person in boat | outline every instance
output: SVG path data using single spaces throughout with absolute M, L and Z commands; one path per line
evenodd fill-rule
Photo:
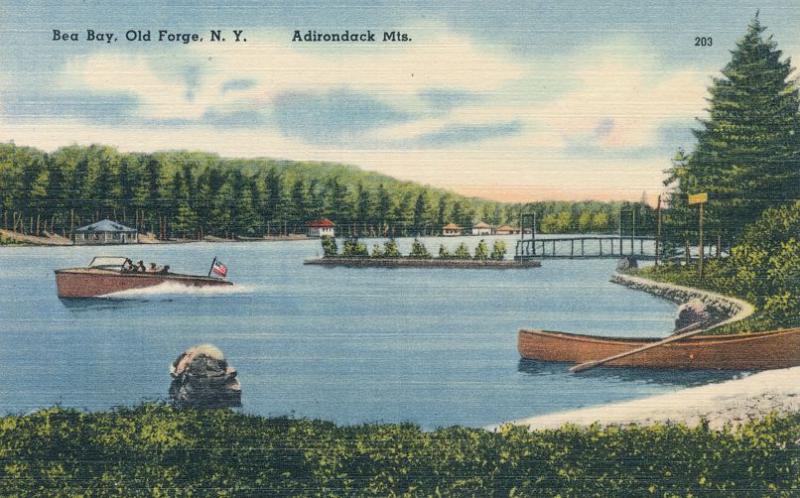
M 135 271 L 133 263 L 129 258 L 126 258 L 122 266 L 122 272 L 125 273 L 130 273 Z
M 137 271 L 143 273 L 147 272 L 146 271 L 146 268 L 142 260 L 139 260 L 137 263 Z
M 160 268 L 153 262 L 151 262 L 148 271 L 150 273 L 158 273 L 160 272 Z
M 164 265 L 164 266 L 160 271 L 161 274 L 168 274 L 169 272 L 170 266 L 168 265 Z

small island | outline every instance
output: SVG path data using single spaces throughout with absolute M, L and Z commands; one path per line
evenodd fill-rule
M 323 237 L 321 241 L 324 254 L 322 258 L 305 260 L 303 264 L 312 265 L 362 267 L 405 268 L 453 268 L 486 269 L 519 269 L 540 267 L 541 263 L 536 260 L 506 260 L 506 243 L 501 240 L 494 241 L 491 252 L 485 240 L 481 239 L 472 254 L 463 241 L 452 253 L 443 245 L 439 246 L 438 256 L 434 257 L 428 250 L 423 243 L 415 239 L 408 255 L 402 256 L 394 239 L 390 239 L 383 244 L 375 244 L 370 252 L 366 245 L 355 239 L 349 239 L 344 242 L 342 253 L 339 252 L 336 240 L 330 237 Z

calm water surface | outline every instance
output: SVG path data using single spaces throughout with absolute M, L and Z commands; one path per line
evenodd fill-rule
M 0 248 L 0 405 L 5 412 L 20 413 L 55 404 L 94 410 L 167 397 L 169 363 L 186 347 L 207 341 L 220 347 L 237 370 L 243 386 L 243 410 L 250 413 L 318 418 L 344 423 L 413 421 L 427 428 L 457 424 L 482 426 L 516 418 L 650 395 L 731 377 L 730 373 L 598 369 L 581 375 L 568 374 L 566 365 L 521 361 L 515 348 L 518 328 L 533 327 L 596 334 L 661 337 L 671 331 L 675 305 L 607 282 L 616 264 L 611 260 L 545 260 L 541 268 L 529 270 L 357 269 L 302 266 L 302 260 L 320 255 L 319 240 L 294 242 L 194 244 L 120 247 Z M 174 271 L 205 274 L 214 255 L 227 264 L 235 287 L 224 292 L 188 292 L 180 288 L 141 291 L 98 302 L 65 303 L 56 297 L 53 269 L 87 264 L 93 255 L 122 255 L 169 264 Z M 424 240 L 433 253 L 443 241 L 453 249 L 461 239 L 474 246 L 477 237 Z M 408 251 L 410 240 L 400 240 L 401 250 Z

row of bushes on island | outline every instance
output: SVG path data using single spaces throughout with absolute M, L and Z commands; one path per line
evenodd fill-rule
M 0 419 L 0 495 L 7 496 L 457 496 L 506 497 L 543 496 L 795 496 L 800 482 L 800 414 L 768 418 L 733 430 L 715 431 L 702 424 L 694 428 L 678 425 L 579 428 L 570 425 L 556 430 L 532 432 L 525 427 L 505 427 L 497 432 L 456 426 L 427 432 L 412 424 L 373 424 L 341 426 L 325 421 L 253 416 L 225 410 L 178 411 L 166 405 L 148 404 L 135 408 L 89 413 L 60 408 L 45 409 L 26 416 L 7 416 Z
M 321 241 L 324 257 L 368 258 L 385 259 L 397 258 L 420 259 L 465 260 L 477 260 L 481 261 L 490 260 L 500 261 L 505 259 L 507 249 L 505 241 L 495 240 L 490 250 L 485 240 L 481 239 L 472 254 L 464 242 L 460 243 L 452 253 L 444 245 L 440 245 L 437 258 L 433 256 L 422 242 L 417 239 L 413 241 L 410 252 L 406 256 L 402 255 L 394 239 L 390 239 L 382 244 L 375 243 L 370 251 L 367 246 L 356 239 L 348 239 L 344 241 L 341 254 L 335 238 L 323 237 Z

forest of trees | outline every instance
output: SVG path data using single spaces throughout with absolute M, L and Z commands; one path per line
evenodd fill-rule
M 109 146 L 67 146 L 48 154 L 38 149 L 7 143 L 0 145 L 0 222 L 3 228 L 29 234 L 57 233 L 67 235 L 75 228 L 107 217 L 161 238 L 244 237 L 303 233 L 307 222 L 324 216 L 335 222 L 340 235 L 381 236 L 436 235 L 446 223 L 455 223 L 467 229 L 480 220 L 496 225 L 519 225 L 519 212 L 538 212 L 538 229 L 544 233 L 591 232 L 617 232 L 622 211 L 622 230 L 629 234 L 636 217 L 636 233 L 653 232 L 653 210 L 643 202 L 630 204 L 594 202 L 542 202 L 524 205 L 501 203 L 471 198 L 339 164 L 249 159 L 226 159 L 210 153 L 177 151 L 151 153 L 122 153 Z

